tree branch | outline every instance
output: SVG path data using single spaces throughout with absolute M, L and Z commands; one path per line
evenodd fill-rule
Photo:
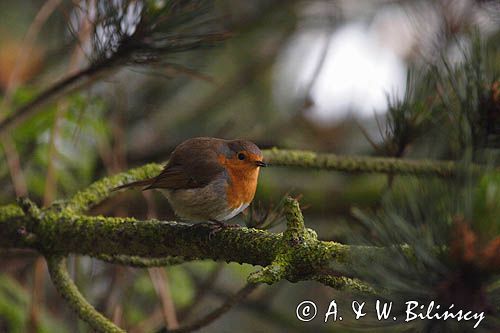
M 74 74 L 62 79 L 42 92 L 31 101 L 17 109 L 17 110 L 0 122 L 0 134 L 3 134 L 24 120 L 38 112 L 39 108 L 63 95 L 67 94 L 82 88 L 92 83 L 99 78 L 107 73 L 116 69 L 112 59 L 103 61 L 100 63 L 94 64 Z
M 74 312 L 75 311 L 80 318 L 85 321 L 94 329 L 99 332 L 126 332 L 115 325 L 96 310 L 92 305 L 88 303 L 78 290 L 75 284 L 70 278 L 67 270 L 65 266 L 65 261 L 63 256 L 49 256 L 47 258 L 48 270 L 54 285 L 63 298 L 64 297 Z
M 305 229 L 306 234 L 299 234 L 304 241 L 299 241 L 297 246 L 289 246 L 290 239 L 288 231 L 283 234 L 254 229 L 229 227 L 215 233 L 208 225 L 193 225 L 182 223 L 153 220 L 141 221 L 131 218 L 122 218 L 78 215 L 59 207 L 43 210 L 28 208 L 24 211 L 17 206 L 11 205 L 0 208 L 0 248 L 26 248 L 37 249 L 43 253 L 88 255 L 99 258 L 106 256 L 137 256 L 145 258 L 163 258 L 173 256 L 179 257 L 218 260 L 264 266 L 274 265 L 281 260 L 285 269 L 279 273 L 279 277 L 293 281 L 316 279 L 316 275 L 322 273 L 329 266 L 347 269 L 360 258 L 370 257 L 383 255 L 384 249 L 357 246 L 350 246 L 332 242 L 319 241 L 312 230 Z M 349 284 L 337 285 L 337 287 L 351 287 L 358 290 L 366 290 L 366 285 L 349 278 Z M 263 279 L 262 282 L 273 283 L 276 279 Z M 282 256 L 276 260 L 277 255 Z
M 130 267 L 143 268 L 160 267 L 177 265 L 189 261 L 189 258 L 175 257 L 153 258 L 145 258 L 137 256 L 113 255 L 109 255 L 103 254 L 95 256 L 96 259 L 109 263 L 114 264 L 130 266 Z
M 161 169 L 160 164 L 150 164 L 96 182 L 67 201 L 56 202 L 43 210 L 27 199 L 20 199 L 17 205 L 0 206 L 0 248 L 9 249 L 17 248 L 37 250 L 48 257 L 49 270 L 57 288 L 79 315 L 97 330 L 116 331 L 120 330 L 92 308 L 78 292 L 74 284 L 68 277 L 62 257 L 71 254 L 89 255 L 106 261 L 141 267 L 175 264 L 192 259 L 209 259 L 263 266 L 263 268 L 248 277 L 249 287 L 261 283 L 271 284 L 284 279 L 294 282 L 305 280 L 314 280 L 337 289 L 345 289 L 373 293 L 373 288 L 352 276 L 358 267 L 389 258 L 392 252 L 387 248 L 347 245 L 329 241 L 319 241 L 314 230 L 306 228 L 298 202 L 290 197 L 286 200 L 284 206 L 288 228 L 282 233 L 272 233 L 267 231 L 241 227 L 226 227 L 214 233 L 210 226 L 203 224 L 192 224 L 154 220 L 140 221 L 133 218 L 124 218 L 80 215 L 110 196 L 113 188 L 124 183 L 155 176 Z M 282 151 L 274 149 L 265 151 L 267 161 L 275 165 L 324 168 L 330 170 L 380 172 L 411 174 L 432 174 L 445 177 L 458 174 L 463 169 L 453 162 L 413 161 L 366 157 L 342 157 L 330 154 L 319 154 L 301 151 Z M 402 245 L 401 249 L 407 256 L 412 256 L 412 249 Z M 477 172 L 484 168 L 474 164 L 473 169 Z M 202 320 L 210 322 L 210 316 Z
M 22 121 L 41 111 L 40 107 L 60 97 L 85 87 L 99 79 L 104 75 L 116 71 L 124 65 L 132 64 L 139 65 L 151 65 L 159 62 L 162 55 L 166 55 L 211 47 L 217 45 L 232 35 L 226 31 L 212 31 L 208 33 L 196 33 L 197 29 L 184 29 L 183 33 L 177 32 L 177 28 L 184 27 L 189 23 L 195 23 L 197 17 L 209 10 L 205 5 L 198 6 L 187 3 L 180 4 L 178 3 L 154 9 L 154 14 L 146 8 L 141 11 L 141 19 L 132 34 L 115 33 L 110 39 L 119 39 L 116 46 L 106 45 L 101 50 L 97 45 L 93 51 L 98 59 L 77 73 L 63 78 L 37 95 L 34 99 L 17 109 L 4 119 L 0 121 L 0 135 L 11 129 Z M 213 21 L 207 22 L 207 28 L 211 28 L 219 22 L 215 17 Z M 113 13 L 102 13 L 120 21 L 122 20 Z M 167 18 L 174 24 L 162 24 Z M 121 5 L 111 4 L 117 11 Z M 116 31 L 120 31 L 120 22 L 112 21 L 119 26 Z M 174 12 L 172 6 L 176 7 Z
M 309 151 L 291 150 L 282 150 L 275 148 L 263 151 L 265 160 L 274 166 L 280 166 L 321 169 L 357 173 L 361 172 L 412 175 L 431 175 L 441 177 L 453 177 L 459 175 L 465 171 L 471 171 L 476 174 L 488 170 L 485 166 L 474 164 L 467 165 L 452 161 L 415 160 L 380 157 L 354 156 L 346 156 L 323 153 L 317 153 Z M 496 167 L 493 171 L 500 172 L 500 168 Z
M 88 211 L 92 207 L 100 203 L 111 196 L 113 188 L 126 183 L 149 178 L 156 176 L 161 172 L 162 168 L 161 164 L 151 163 L 113 176 L 104 178 L 94 183 L 85 189 L 79 192 L 68 202 L 59 203 L 68 209 L 76 213 L 80 213 Z

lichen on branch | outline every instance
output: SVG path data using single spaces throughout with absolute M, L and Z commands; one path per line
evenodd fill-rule
M 79 192 L 68 202 L 63 204 L 66 209 L 79 213 L 86 212 L 92 207 L 100 203 L 112 195 L 110 194 L 114 188 L 118 186 L 126 183 L 153 177 L 159 174 L 162 168 L 161 164 L 152 163 L 109 177 L 107 177 L 95 182 L 85 189 Z
M 65 263 L 64 257 L 60 256 L 49 256 L 47 259 L 48 270 L 52 281 L 56 289 L 67 302 L 73 311 L 75 311 L 80 318 L 85 321 L 94 329 L 99 332 L 120 333 L 124 333 L 125 331 L 121 329 L 101 314 L 89 303 L 85 299 L 78 290 L 76 286 L 69 276 Z
M 85 300 L 67 274 L 63 258 L 70 254 L 87 255 L 104 261 L 138 267 L 164 266 L 199 259 L 244 263 L 264 267 L 248 277 L 249 284 L 262 283 L 272 284 L 284 279 L 293 282 L 305 280 L 314 280 L 336 289 L 374 293 L 373 289 L 355 276 L 356 268 L 378 260 L 390 260 L 391 252 L 386 248 L 350 245 L 318 240 L 315 230 L 306 228 L 301 210 L 297 201 L 291 198 L 286 199 L 285 208 L 287 227 L 283 233 L 273 233 L 268 231 L 242 227 L 226 227 L 216 232 L 207 224 L 189 224 L 172 221 L 149 220 L 143 221 L 132 218 L 93 216 L 83 215 L 86 211 L 110 197 L 114 188 L 122 184 L 156 176 L 161 170 L 161 164 L 149 164 L 96 182 L 66 201 L 58 201 L 49 207 L 41 209 L 28 199 L 18 199 L 18 205 L 8 205 L 0 207 L 0 248 L 8 249 L 19 248 L 36 249 L 47 257 L 51 276 L 57 288 L 83 320 L 87 321 L 95 330 L 117 332 L 122 331 L 100 314 Z M 273 149 L 264 151 L 266 161 L 275 166 L 291 166 L 353 172 L 377 172 L 450 177 L 458 175 L 464 170 L 462 166 L 453 162 L 425 161 L 413 161 L 367 157 L 349 157 L 300 151 L 290 151 Z M 477 165 L 468 165 L 475 172 L 481 172 L 485 168 Z M 402 245 L 403 254 L 412 256 L 412 250 Z
M 310 151 L 292 150 L 287 150 L 274 148 L 263 151 L 265 160 L 273 166 L 278 166 L 297 167 L 311 169 L 320 169 L 356 173 L 363 172 L 408 175 L 432 175 L 440 177 L 451 177 L 459 175 L 465 171 L 476 173 L 487 170 L 485 166 L 474 164 L 464 165 L 453 161 L 415 160 L 381 157 L 355 156 L 340 155 L 325 153 L 318 153 Z M 500 172 L 498 168 L 494 170 Z
M 148 258 L 145 258 L 137 256 L 115 255 L 109 255 L 103 254 L 95 256 L 95 258 L 108 263 L 122 265 L 139 268 L 161 267 L 166 266 L 172 266 L 181 264 L 189 261 L 187 258 L 179 257 Z
M 308 229 L 303 233 L 296 233 L 289 230 L 282 234 L 266 231 L 241 227 L 237 228 L 229 227 L 215 233 L 209 226 L 154 220 L 141 221 L 131 218 L 123 218 L 79 215 L 60 208 L 56 210 L 49 208 L 42 210 L 36 221 L 20 209 L 13 206 L 0 209 L 0 248 L 28 248 L 35 249 L 47 254 L 67 255 L 72 254 L 87 255 L 102 259 L 119 260 L 146 266 L 152 263 L 138 262 L 148 259 L 172 257 L 181 257 L 187 260 L 195 258 L 217 260 L 264 266 L 270 266 L 278 256 L 290 256 L 289 267 L 280 277 L 293 281 L 306 280 L 321 272 L 317 270 L 332 264 L 347 268 L 356 256 L 365 256 L 368 252 L 375 253 L 373 249 L 317 240 L 314 232 Z M 306 237 L 305 242 L 299 241 L 299 246 L 287 248 L 285 253 L 284 242 L 289 243 L 291 239 Z M 34 235 L 35 242 L 26 241 L 26 233 Z M 160 265 L 167 263 L 167 258 L 155 262 Z

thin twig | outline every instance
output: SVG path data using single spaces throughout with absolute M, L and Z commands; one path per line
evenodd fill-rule
M 61 0 L 49 0 L 44 3 L 36 15 L 27 32 L 22 45 L 18 53 L 19 57 L 14 66 L 7 81 L 6 90 L 0 104 L 0 120 L 4 119 L 4 114 L 11 104 L 12 96 L 17 88 L 18 84 L 18 77 L 26 61 L 31 54 L 30 50 L 40 30 L 46 21 L 58 6 Z M 20 158 L 9 134 L 5 133 L 1 137 L 8 166 L 16 194 L 19 197 L 27 195 L 27 188 L 23 173 L 20 164 Z
M 169 282 L 167 274 L 163 268 L 149 268 L 148 271 L 155 290 L 161 301 L 165 325 L 168 329 L 177 329 L 179 325 L 176 314 L 171 292 L 169 286 Z
M 201 302 L 207 295 L 207 292 L 213 288 L 215 280 L 221 271 L 224 266 L 224 263 L 219 263 L 210 273 L 205 279 L 197 284 L 196 292 L 193 298 L 193 302 L 185 308 L 180 310 L 178 317 L 180 321 L 184 321 L 189 315 Z M 155 309 L 149 316 L 140 322 L 129 329 L 130 332 L 147 332 L 152 331 L 156 327 L 160 326 L 162 321 L 162 311 L 159 309 Z
M 48 151 L 47 168 L 45 180 L 44 192 L 43 201 L 44 206 L 48 206 L 55 199 L 57 188 L 57 173 L 55 167 L 57 156 L 58 154 L 56 145 L 56 141 L 58 140 L 60 125 L 60 119 L 64 117 L 67 107 L 67 103 L 62 102 L 57 105 L 57 110 L 53 122 L 50 134 Z
M 54 199 L 57 191 L 57 174 L 55 168 L 55 163 L 58 153 L 56 145 L 59 135 L 61 118 L 62 120 L 67 112 L 68 102 L 63 99 L 57 106 L 57 110 L 55 115 L 50 134 L 49 143 L 49 147 L 46 178 L 43 200 L 44 206 L 48 206 Z M 67 72 L 68 75 L 76 71 L 82 55 L 83 51 L 79 45 L 76 45 L 72 53 L 68 67 Z M 84 27 L 80 30 L 80 35 L 78 36 L 78 40 L 84 40 L 89 38 L 90 27 L 88 27 L 89 23 L 88 19 L 83 18 L 83 20 L 80 24 Z
M 168 330 L 165 328 L 160 329 L 157 333 L 183 333 L 192 332 L 200 329 L 207 326 L 219 318 L 230 310 L 234 306 L 239 302 L 245 298 L 254 290 L 260 285 L 258 284 L 248 283 L 235 294 L 224 302 L 221 306 L 193 323 L 179 328 L 174 330 Z
M 308 333 L 312 332 L 331 333 L 331 329 L 320 322 L 319 325 L 312 326 L 308 325 L 302 325 L 302 322 L 294 320 L 290 320 L 290 315 L 285 310 L 284 313 L 277 311 L 280 309 L 274 309 L 272 305 L 278 288 L 266 288 L 265 292 L 259 293 L 256 298 L 248 299 L 240 305 L 254 314 L 254 317 L 267 322 L 274 327 L 280 327 L 285 332 Z M 219 299 L 227 299 L 231 295 L 224 289 L 215 287 L 209 291 L 213 296 Z
M 163 318 L 162 311 L 160 308 L 156 307 L 147 317 L 138 323 L 128 328 L 129 333 L 139 333 L 150 332 L 154 331 L 155 328 L 160 326 L 162 322 Z
M 39 331 L 40 310 L 40 306 L 43 302 L 43 296 L 45 276 L 45 268 L 44 261 L 42 257 L 38 257 L 35 261 L 34 266 L 33 277 L 32 290 L 29 309 L 29 313 L 27 327 L 28 325 L 27 331 L 30 333 L 35 333 Z
M 169 329 L 175 329 L 179 327 L 175 306 L 173 301 L 167 274 L 163 268 L 159 268 L 148 268 L 148 271 L 155 290 L 159 298 L 160 298 L 165 325 Z M 151 193 L 143 193 L 147 203 L 147 211 L 148 209 L 147 218 L 153 218 L 157 217 L 157 210 L 153 199 Z
M 120 267 L 114 266 L 116 267 L 111 267 L 111 272 L 105 274 L 111 276 L 108 287 L 104 293 L 100 294 L 100 302 L 97 307 L 102 310 L 103 313 L 112 318 L 112 322 L 118 325 L 121 321 L 121 310 L 120 312 L 121 305 L 120 301 L 123 295 L 123 290 L 127 290 L 127 284 L 132 277 L 130 274 L 126 274 L 128 269 L 125 267 L 118 266 Z
M 325 30 L 325 41 L 318 60 L 315 65 L 314 70 L 304 90 L 304 102 L 301 106 L 302 109 L 306 107 L 309 102 L 313 100 L 312 95 L 312 91 L 317 82 L 319 77 L 322 72 L 330 51 L 333 38 L 332 37 L 335 30 L 334 23 L 331 15 L 327 15 L 329 28 Z M 329 1 L 325 1 L 323 4 L 326 8 L 330 5 Z
M 23 197 L 27 196 L 28 192 L 26 181 L 22 170 L 19 155 L 11 138 L 9 134 L 0 134 L 0 136 L 6 159 L 15 193 L 17 197 Z
M 11 102 L 13 94 L 18 86 L 18 77 L 26 62 L 32 54 L 31 51 L 32 46 L 42 27 L 61 2 L 61 0 L 48 0 L 43 4 L 30 25 L 24 38 L 23 43 L 18 53 L 18 57 L 9 77 L 6 87 L 4 96 L 0 106 L 0 120 L 2 120 L 4 112 Z
M 38 111 L 40 107 L 61 96 L 82 88 L 92 83 L 107 72 L 109 71 L 116 70 L 113 62 L 116 59 L 110 59 L 90 66 L 61 80 L 45 90 L 31 101 L 19 108 L 0 122 L 0 134 L 2 134 L 9 130 Z
M 225 265 L 222 263 L 218 263 L 216 266 L 205 279 L 196 290 L 195 296 L 193 298 L 193 302 L 187 307 L 181 311 L 178 318 L 182 321 L 187 318 L 204 299 L 207 295 L 208 290 L 212 288 L 217 278 L 222 271 Z

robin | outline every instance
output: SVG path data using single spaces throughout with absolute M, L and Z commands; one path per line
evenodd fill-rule
M 115 190 L 132 187 L 144 186 L 143 190 L 158 189 L 166 196 L 174 211 L 179 217 L 193 222 L 210 221 L 220 223 L 230 219 L 237 215 L 249 206 L 255 194 L 260 167 L 267 167 L 260 150 L 253 142 L 242 140 L 228 140 L 206 137 L 187 139 L 175 148 L 162 172 L 155 177 L 119 186 Z

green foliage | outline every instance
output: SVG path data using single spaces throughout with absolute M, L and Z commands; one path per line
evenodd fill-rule
M 176 53 L 216 46 L 224 38 L 225 33 L 216 15 L 213 1 L 202 0 L 192 1 L 132 1 L 128 0 L 119 2 L 107 1 L 98 1 L 96 8 L 96 22 L 92 37 L 94 54 L 93 59 L 94 64 L 114 62 L 133 64 L 160 64 L 163 59 Z
M 49 163 L 53 163 L 54 171 L 57 175 L 57 187 L 63 197 L 78 190 L 82 185 L 90 183 L 94 176 L 94 171 L 98 152 L 97 148 L 100 140 L 106 140 L 109 133 L 105 120 L 105 111 L 103 103 L 98 99 L 90 99 L 84 95 L 75 95 L 60 104 L 49 107 L 50 112 L 42 112 L 26 121 L 16 130 L 14 138 L 18 144 L 19 155 L 30 157 L 27 161 L 23 161 L 25 165 L 24 171 L 30 191 L 34 197 L 42 198 L 46 184 L 46 173 Z M 51 138 L 53 129 L 54 117 L 56 113 L 63 115 L 58 121 L 59 125 L 57 139 L 53 143 Z M 56 108 L 63 108 L 59 113 Z M 55 149 L 51 154 L 51 149 Z
M 368 260 L 353 270 L 363 279 L 368 281 L 396 306 L 391 314 L 404 316 L 404 303 L 409 300 L 415 300 L 422 304 L 428 304 L 433 300 L 443 308 L 453 304 L 461 309 L 486 311 L 488 318 L 482 329 L 486 331 L 499 326 L 498 316 L 500 289 L 498 285 L 498 268 L 500 221 L 499 172 L 489 171 L 487 167 L 475 175 L 470 169 L 471 163 L 480 161 L 489 163 L 494 167 L 500 155 L 500 147 L 492 145 L 491 136 L 491 105 L 484 104 L 491 96 L 490 91 L 498 77 L 498 64 L 486 64 L 485 46 L 476 38 L 471 38 L 471 47 L 462 51 L 463 61 L 452 66 L 443 56 L 443 71 L 437 67 L 431 68 L 432 74 L 416 86 L 410 85 L 402 102 L 392 102 L 387 122 L 386 146 L 392 156 L 400 156 L 410 145 L 413 151 L 424 152 L 431 155 L 462 160 L 463 172 L 446 179 L 396 176 L 390 179 L 377 209 L 371 211 L 355 209 L 354 214 L 371 234 L 364 236 L 354 235 L 351 241 L 388 248 L 391 260 L 378 260 L 375 265 Z M 468 328 L 450 322 L 425 321 L 404 325 L 418 331 L 446 331 L 464 330 Z M 384 325 L 378 322 L 371 322 L 374 326 Z
M 495 188 L 499 185 L 492 181 L 491 177 L 485 176 L 480 183 L 462 184 L 440 181 L 431 181 L 402 179 L 394 183 L 393 187 L 383 200 L 382 207 L 376 212 L 368 214 L 355 211 L 356 215 L 374 235 L 364 238 L 364 244 L 388 247 L 392 246 L 390 261 L 378 260 L 375 266 L 367 262 L 362 264 L 355 270 L 359 276 L 384 292 L 385 297 L 397 306 L 394 313 L 404 315 L 404 309 L 401 305 L 411 299 L 426 305 L 433 301 L 445 307 L 452 303 L 461 308 L 468 309 L 499 309 L 498 297 L 500 289 L 495 283 L 498 279 L 498 269 L 491 267 L 492 271 L 482 266 L 481 257 L 473 257 L 467 264 L 452 249 L 459 246 L 472 253 L 485 249 L 488 243 L 498 236 L 498 198 Z M 456 323 L 444 322 L 440 323 L 422 322 L 411 326 L 418 330 L 431 330 L 433 326 L 443 330 L 457 329 Z M 471 235 L 477 230 L 478 243 L 470 244 L 457 233 L 462 226 L 462 218 L 472 228 Z M 486 328 L 498 325 L 495 316 L 497 310 L 493 310 Z M 413 255 L 409 257 L 405 249 L 398 247 L 402 244 L 407 245 L 412 251 Z M 382 325 L 373 321 L 372 325 Z
M 475 220 L 474 225 L 484 238 L 488 239 L 496 235 L 500 235 L 500 174 L 496 173 L 488 173 L 481 178 L 478 185 L 474 190 L 472 207 Z
M 0 327 L 3 327 L 3 330 L 15 333 L 23 332 L 25 328 L 26 318 L 26 309 L 28 301 L 28 296 L 24 290 L 15 282 L 10 278 L 4 275 L 0 275 L 0 318 L 2 318 L 0 322 Z
M 406 84 L 406 88 L 402 99 L 388 97 L 388 109 L 386 117 L 386 125 L 385 134 L 382 135 L 384 142 L 384 152 L 390 156 L 400 157 L 404 154 L 407 147 L 416 140 L 427 133 L 432 125 L 433 119 L 436 115 L 435 109 L 436 107 L 434 99 L 431 97 L 435 90 L 436 81 L 428 74 L 417 74 L 415 70 L 408 70 Z M 434 123 L 439 122 L 434 119 Z
M 26 332 L 26 326 L 30 296 L 28 291 L 16 281 L 10 277 L 4 274 L 0 274 L 0 328 L 1 332 L 18 333 Z M 60 332 L 62 333 L 69 332 L 57 319 L 53 318 L 49 311 L 44 308 L 37 309 L 42 313 L 40 326 L 39 327 L 39 333 Z
M 455 156 L 462 157 L 464 153 L 471 153 L 475 160 L 483 160 L 489 156 L 484 154 L 486 148 L 496 148 L 494 155 L 498 159 L 498 145 L 494 145 L 493 136 L 499 134 L 492 132 L 498 130 L 494 124 L 498 121 L 498 117 L 491 108 L 492 89 L 494 89 L 494 83 L 499 80 L 500 66 L 499 61 L 492 61 L 484 42 L 477 34 L 467 37 L 470 46 L 461 50 L 463 60 L 453 66 L 443 57 L 441 67 L 434 66 L 433 70 L 438 84 L 438 93 L 443 105 L 442 110 L 443 119 L 448 119 L 445 123 L 450 140 L 449 144 L 451 150 Z
M 168 268 L 167 269 L 168 275 L 171 286 L 173 286 L 172 290 L 172 294 L 173 300 L 176 305 L 176 308 L 181 308 L 189 304 L 194 301 L 195 292 L 195 288 L 193 283 L 189 275 L 184 267 L 180 266 L 173 266 Z

